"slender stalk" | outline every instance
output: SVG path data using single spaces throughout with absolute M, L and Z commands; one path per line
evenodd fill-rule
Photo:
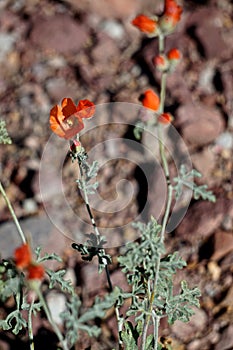
M 36 287 L 36 292 L 41 303 L 45 312 L 46 316 L 57 336 L 61 344 L 62 344 L 63 350 L 69 350 L 67 343 L 62 334 L 56 323 L 54 321 L 52 317 L 51 313 L 43 296 L 39 287 L 37 289 Z
M 3 187 L 1 181 L 0 184 L 0 191 L 5 201 L 13 219 L 17 229 L 20 237 L 24 245 L 26 243 L 26 239 L 21 227 L 18 220 L 14 210 L 5 191 Z
M 34 350 L 34 341 L 32 325 L 32 313 L 34 302 L 34 297 L 32 301 L 31 300 L 28 316 L 28 326 L 29 338 L 30 346 L 30 350 Z
M 99 239 L 100 238 L 100 234 L 94 218 L 89 202 L 88 194 L 87 193 L 86 188 L 87 187 L 83 186 L 84 199 L 87 210 L 88 213 L 93 227 L 96 235 Z M 110 275 L 107 263 L 106 261 L 105 267 L 106 277 L 108 282 L 109 288 L 110 293 L 113 289 L 110 277 Z M 85 178 L 83 166 L 81 161 L 78 162 L 79 165 L 81 178 L 82 182 L 85 182 Z
M 165 42 L 164 40 L 164 36 L 161 32 L 158 38 L 159 40 L 159 54 L 163 54 L 164 52 L 164 46 Z
M 149 315 L 148 314 L 145 318 L 143 326 L 142 336 L 142 340 L 140 349 L 143 350 L 145 349 L 146 343 L 147 333 L 148 329 L 151 316 Z
M 96 235 L 99 239 L 100 238 L 100 234 L 93 215 L 92 212 L 89 202 L 88 194 L 87 193 L 86 188 L 87 187 L 83 186 L 84 199 L 87 210 L 88 213 L 93 227 Z M 119 311 L 117 307 L 115 306 L 114 308 L 117 321 L 118 331 L 119 336 L 118 338 L 119 350 L 123 349 L 123 343 L 120 337 L 120 336 L 122 329 L 122 320 L 121 322 Z M 113 288 L 111 280 L 107 262 L 106 261 L 105 268 L 106 277 L 107 279 L 109 288 L 109 292 L 113 292 Z M 80 174 L 82 182 L 85 182 L 85 171 L 81 162 L 79 161 Z
M 87 210 L 88 213 L 93 227 L 96 235 L 98 237 L 100 237 L 100 234 L 97 226 L 93 215 L 90 207 L 88 195 L 85 186 L 83 186 L 83 190 L 85 203 Z M 85 182 L 85 178 L 82 164 L 83 163 L 79 162 L 80 173 L 82 182 Z
M 167 196 L 165 212 L 163 218 L 160 239 L 160 243 L 164 242 L 164 238 L 167 224 L 171 207 L 172 200 L 173 188 L 170 182 L 170 176 L 168 164 L 165 152 L 163 130 L 163 126 L 158 124 L 158 135 L 159 149 L 162 165 L 166 179 L 168 191 L 168 196 Z M 156 289 L 159 276 L 160 265 L 161 259 L 160 255 L 157 260 L 155 275 L 154 281 L 152 283 L 152 287 L 151 296 L 149 299 L 149 304 L 148 309 L 150 313 L 145 319 L 143 326 L 142 339 L 141 350 L 145 349 L 147 334 L 148 329 L 151 316 L 154 324 L 154 349 L 152 350 L 157 350 L 158 346 L 158 334 L 159 324 L 160 318 L 158 317 L 153 309 L 153 305 L 154 297 L 156 293 Z M 166 93 L 166 85 L 167 73 L 163 72 L 161 77 L 160 96 L 160 106 L 159 113 L 163 113 L 164 109 Z M 163 35 L 159 35 L 159 53 L 162 54 L 164 53 L 165 40 Z
M 160 316 L 159 318 L 153 310 L 152 312 L 152 317 L 154 328 L 154 341 L 155 347 L 154 345 L 154 350 L 157 349 L 158 339 L 158 332 L 160 321 Z

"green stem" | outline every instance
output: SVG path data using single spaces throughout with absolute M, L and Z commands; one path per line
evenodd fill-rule
M 62 344 L 63 350 L 69 350 L 67 343 L 59 329 L 57 325 L 54 321 L 52 317 L 51 313 L 43 296 L 39 287 L 37 289 L 36 287 L 36 292 L 40 301 L 42 305 L 47 318 L 56 334 L 61 344 Z
M 29 338 L 30 346 L 30 350 L 34 350 L 34 341 L 32 325 L 32 313 L 34 302 L 34 298 L 30 304 L 30 306 L 28 316 L 28 326 Z
M 165 152 L 164 141 L 163 129 L 163 125 L 158 124 L 158 133 L 159 151 L 161 159 L 163 169 L 166 179 L 168 191 L 168 196 L 167 196 L 165 212 L 163 217 L 160 238 L 160 242 L 163 243 L 170 211 L 171 207 L 172 200 L 173 188 L 170 182 L 170 176 L 168 164 Z M 158 256 L 155 273 L 155 277 L 153 282 L 151 296 L 149 299 L 149 303 L 148 310 L 150 311 L 151 315 L 146 317 L 144 321 L 143 327 L 142 340 L 141 350 L 145 349 L 147 333 L 151 316 L 152 315 L 153 320 L 154 324 L 154 342 L 155 340 L 154 350 L 157 350 L 158 346 L 158 338 L 159 320 L 160 320 L 153 310 L 154 297 L 156 293 L 156 289 L 158 281 L 161 260 L 161 256 Z M 159 112 L 160 114 L 164 112 L 165 99 L 166 95 L 166 85 L 167 73 L 163 72 L 161 77 L 160 100 L 160 107 Z M 160 34 L 159 39 L 159 53 L 164 55 L 164 47 L 165 43 L 164 36 Z
M 24 234 L 22 230 L 16 215 L 14 210 L 12 206 L 4 189 L 1 182 L 0 183 L 0 191 L 5 201 L 13 219 L 23 244 L 26 244 L 26 239 Z
M 163 54 L 164 52 L 164 46 L 165 42 L 164 40 L 164 36 L 161 32 L 158 38 L 159 40 L 159 54 Z
M 142 340 L 140 349 L 143 350 L 145 350 L 146 343 L 147 333 L 148 329 L 151 316 L 150 315 L 146 315 L 148 316 L 145 316 L 144 324 L 143 325 L 142 336 Z
M 95 222 L 95 220 L 90 207 L 88 195 L 86 190 L 86 186 L 84 184 L 83 189 L 85 203 L 87 210 L 88 213 L 91 220 L 92 225 L 94 229 L 95 233 L 97 237 L 100 237 L 100 234 L 97 226 Z M 79 162 L 79 164 L 81 179 L 82 183 L 84 183 L 86 184 L 84 173 L 83 167 L 81 162 Z
M 159 318 L 153 310 L 152 312 L 152 318 L 154 326 L 154 349 L 152 350 L 157 350 L 158 342 L 158 332 L 160 321 L 160 316 Z

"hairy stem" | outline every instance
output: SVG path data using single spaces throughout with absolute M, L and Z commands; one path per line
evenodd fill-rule
M 33 299 L 30 304 L 30 306 L 28 314 L 28 326 L 29 338 L 30 346 L 30 350 L 34 350 L 34 341 L 32 325 L 32 312 L 34 303 L 34 299 Z
M 160 242 L 163 243 L 170 211 L 171 207 L 172 200 L 173 188 L 170 182 L 170 176 L 168 164 L 166 156 L 164 144 L 163 125 L 158 124 L 158 133 L 159 151 L 161 159 L 162 165 L 166 180 L 168 191 L 168 193 L 164 215 L 162 221 L 162 225 L 160 237 Z M 152 290 L 150 294 L 148 310 L 150 315 L 145 318 L 143 326 L 141 350 L 145 350 L 147 334 L 148 329 L 151 316 L 154 324 L 154 350 L 158 350 L 158 336 L 159 322 L 160 318 L 158 317 L 153 309 L 154 298 L 156 294 L 156 290 L 159 277 L 160 264 L 161 260 L 161 256 L 159 256 L 157 260 L 154 282 L 153 280 L 152 285 Z M 160 104 L 159 113 L 163 113 L 164 109 L 166 93 L 166 85 L 167 73 L 163 72 L 161 77 L 160 96 Z M 159 53 L 164 55 L 164 49 L 165 43 L 164 36 L 160 34 L 159 39 Z
M 1 181 L 0 184 L 0 191 L 5 201 L 13 219 L 17 229 L 20 237 L 24 245 L 26 243 L 26 239 L 21 227 L 18 220 L 14 210 L 6 193 L 3 187 Z
M 86 190 L 86 186 L 84 185 L 83 187 L 84 199 L 87 210 L 88 213 L 93 227 L 96 235 L 99 239 L 100 238 L 100 234 L 93 215 L 89 202 L 88 194 Z M 122 323 L 120 317 L 119 311 L 117 307 L 116 305 L 114 308 L 117 321 L 119 339 L 118 337 L 119 349 L 123 349 L 123 343 L 122 343 L 120 335 L 122 330 Z M 113 292 L 113 288 L 107 262 L 106 260 L 105 267 L 105 271 L 108 284 L 109 288 L 109 292 Z M 85 168 L 82 163 L 81 161 L 78 162 L 79 166 L 81 179 L 82 183 L 85 183 Z

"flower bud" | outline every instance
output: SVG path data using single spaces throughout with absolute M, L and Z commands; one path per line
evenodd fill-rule
M 173 116 L 169 113 L 163 113 L 159 115 L 157 121 L 158 119 L 158 122 L 165 125 L 170 124 L 173 120 Z
M 165 0 L 165 7 L 163 16 L 160 18 L 159 22 L 159 26 L 162 32 L 167 35 L 173 32 L 174 32 L 175 29 L 177 24 L 180 20 L 181 14 L 182 14 L 182 10 L 181 6 L 177 5 L 176 1 L 174 0 Z
M 157 94 L 152 90 L 146 90 L 143 95 L 142 102 L 143 106 L 152 110 L 157 111 L 159 109 L 160 101 L 160 100 Z
M 131 23 L 141 31 L 141 32 L 145 33 L 149 36 L 155 36 L 159 33 L 158 32 L 157 20 L 147 16 L 143 15 L 138 15 Z
M 161 54 L 162 55 L 155 56 L 153 60 L 153 63 L 156 67 L 156 69 L 162 72 L 168 71 L 167 70 L 169 67 L 169 62 L 166 56 Z
M 175 48 L 172 49 L 168 52 L 167 56 L 169 60 L 180 60 L 181 58 L 181 54 L 179 50 Z
M 75 139 L 72 141 L 71 147 L 70 145 L 70 150 L 71 152 L 76 154 L 80 152 L 82 148 L 81 143 L 81 142 Z
M 42 280 L 44 276 L 44 267 L 41 265 L 32 263 L 28 268 L 28 274 L 27 279 L 30 280 Z
M 170 68 L 169 66 L 170 71 L 173 71 L 174 69 L 178 64 L 182 56 L 181 55 L 180 51 L 178 49 L 174 48 L 170 50 L 167 55 L 169 62 Z
M 16 267 L 20 269 L 24 269 L 25 268 L 30 264 L 32 257 L 30 246 L 26 243 L 24 244 L 23 244 L 14 251 L 14 256 Z

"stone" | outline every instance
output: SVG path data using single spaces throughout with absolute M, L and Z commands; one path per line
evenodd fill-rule
M 61 326 L 63 325 L 63 321 L 60 316 L 60 314 L 66 310 L 66 298 L 64 294 L 58 293 L 54 291 L 50 291 L 46 298 L 47 303 L 53 319 L 55 323 Z
M 0 48 L 1 46 L 0 55 L 0 62 L 3 62 L 6 57 L 11 50 L 12 50 L 16 40 L 18 40 L 17 39 L 15 35 L 16 34 L 0 33 Z
M 229 207 L 231 206 L 231 201 L 223 198 L 218 198 L 216 203 L 212 203 L 204 201 L 194 203 L 187 213 L 183 220 L 177 229 L 176 234 L 184 239 L 188 241 L 195 242 L 199 241 L 201 239 L 206 239 L 220 226 L 225 214 L 229 211 Z
M 81 25 L 76 22 L 73 18 L 67 15 L 59 15 L 61 14 L 51 17 L 37 18 L 34 23 L 32 31 L 30 37 L 31 42 L 36 46 L 44 50 L 54 51 L 65 54 L 78 52 L 85 44 L 87 42 L 88 36 L 87 30 Z
M 215 8 L 211 6 L 207 7 L 200 8 L 196 11 L 191 12 L 190 16 L 187 16 L 186 20 L 189 27 L 194 29 L 194 34 L 193 36 L 199 46 L 201 46 L 203 51 L 204 56 L 208 59 L 220 58 L 224 56 L 227 50 L 227 46 L 223 39 L 221 31 L 223 27 L 223 23 L 224 19 L 221 13 Z
M 177 338 L 185 342 L 192 340 L 194 336 L 198 338 L 198 334 L 202 332 L 203 330 L 207 325 L 207 320 L 208 322 L 207 316 L 204 310 L 196 308 L 195 309 L 195 314 L 191 317 L 189 322 L 188 323 L 184 323 L 180 321 L 176 321 L 172 327 L 172 332 L 174 332 Z
M 215 350 L 229 350 L 233 348 L 233 325 L 228 326 L 223 332 L 221 336 L 221 338 L 217 345 L 216 344 Z
M 197 105 L 190 103 L 179 107 L 176 114 L 177 116 L 177 123 L 181 128 L 184 139 L 187 143 L 193 146 L 200 147 L 208 144 L 214 141 L 223 130 L 224 128 L 224 122 L 222 117 L 218 110 L 213 108 L 207 107 L 204 105 L 199 104 Z
M 212 174 L 215 167 L 216 159 L 214 152 L 213 152 L 208 148 L 204 148 L 203 151 L 195 153 L 196 154 L 191 155 L 191 159 L 193 164 L 193 167 L 197 170 L 202 174 L 201 182 L 207 184 L 210 186 L 213 184 L 214 180 Z
M 217 231 L 214 235 L 214 250 L 211 260 L 218 261 L 220 260 L 228 254 L 233 251 L 233 234 L 229 232 L 219 231 Z
M 91 1 L 82 0 L 76 1 L 78 0 L 64 0 L 68 3 L 75 9 L 80 11 L 80 10 L 84 11 L 88 13 L 94 13 L 99 16 L 105 18 L 109 18 L 126 19 L 132 16 L 136 15 L 139 9 L 140 2 L 137 0 L 101 0 L 90 2 Z

